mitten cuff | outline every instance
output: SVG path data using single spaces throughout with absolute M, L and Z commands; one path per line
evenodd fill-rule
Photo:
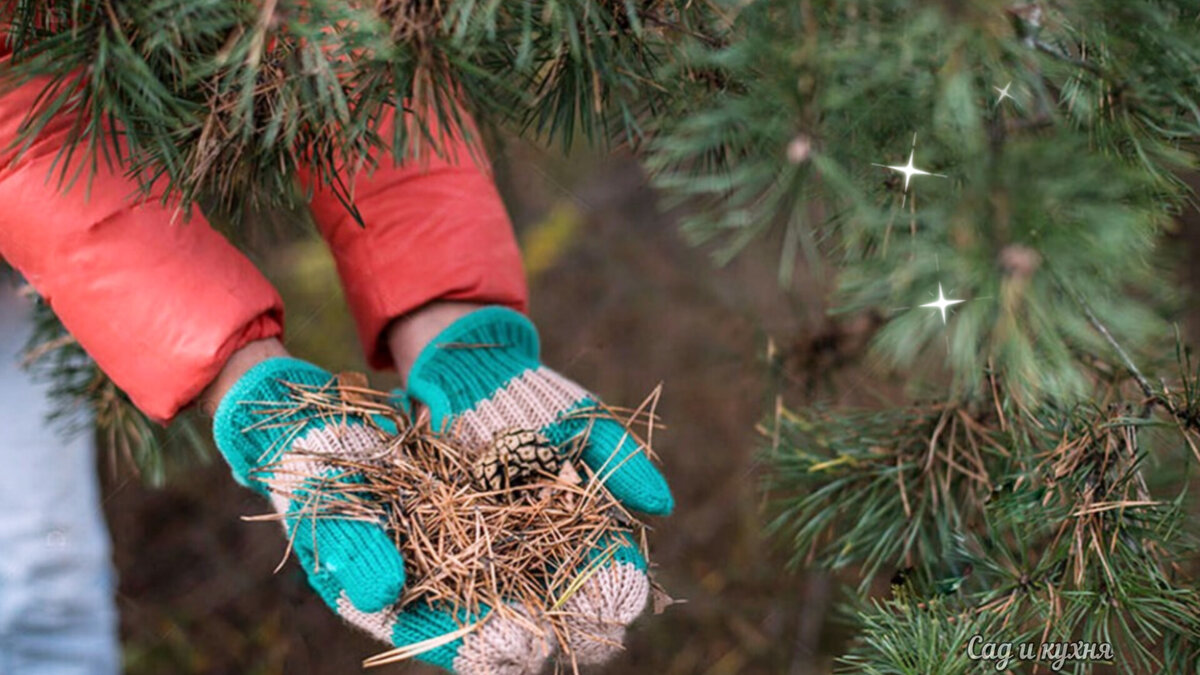
M 275 461 L 295 432 L 294 424 L 310 413 L 298 413 L 287 409 L 288 388 L 284 383 L 322 387 L 332 382 L 333 376 L 321 368 L 297 359 L 280 357 L 266 360 L 247 371 L 223 397 L 214 416 L 213 435 L 217 446 L 231 466 L 234 477 L 238 482 L 263 493 L 266 487 L 251 475 L 254 470 Z
M 446 417 L 472 408 L 480 401 L 486 399 L 512 379 L 539 366 L 539 341 L 535 327 L 524 315 L 504 307 L 493 306 L 477 310 L 460 318 L 437 335 L 419 354 L 409 374 L 409 392 L 428 406 L 435 427 L 441 428 Z

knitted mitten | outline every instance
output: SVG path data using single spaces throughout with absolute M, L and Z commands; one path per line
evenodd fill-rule
M 556 446 L 564 447 L 574 440 L 586 440 L 579 458 L 626 508 L 663 516 L 673 509 L 673 499 L 664 478 L 620 421 L 606 415 L 593 395 L 540 363 L 537 329 L 522 314 L 500 307 L 487 307 L 461 317 L 432 340 L 418 356 L 408 376 L 408 394 L 428 406 L 435 429 L 449 429 L 467 447 L 487 448 L 498 432 L 514 429 L 538 430 Z M 578 663 L 603 662 L 619 650 L 625 627 L 645 608 L 649 587 L 644 561 L 631 542 L 624 542 L 615 556 L 563 605 L 573 625 L 568 638 Z
M 214 419 L 214 438 L 238 482 L 267 497 L 283 518 L 285 530 L 312 587 L 341 618 L 395 647 L 404 646 L 453 633 L 484 616 L 455 615 L 417 602 L 399 611 L 393 606 L 400 596 L 405 580 L 402 556 L 379 522 L 337 516 L 328 508 L 337 497 L 321 495 L 313 486 L 323 476 L 345 482 L 346 470 L 322 461 L 322 457 L 370 461 L 371 453 L 379 449 L 379 439 L 361 417 L 353 414 L 321 415 L 310 408 L 295 406 L 285 382 L 319 389 L 337 386 L 334 376 L 324 370 L 293 358 L 269 359 L 249 370 L 222 399 Z M 527 628 L 531 623 L 495 616 L 474 631 L 418 656 L 421 660 L 462 673 L 501 673 L 507 675 L 529 675 L 540 671 L 549 653 L 546 639 Z

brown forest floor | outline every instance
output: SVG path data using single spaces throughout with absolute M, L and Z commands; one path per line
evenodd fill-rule
M 675 516 L 655 522 L 651 542 L 659 580 L 675 597 L 687 600 L 658 616 L 645 616 L 632 628 L 625 656 L 602 672 L 672 674 L 825 673 L 843 637 L 831 609 L 839 590 L 824 576 L 787 571 L 783 555 L 762 535 L 763 517 L 754 460 L 763 443 L 753 428 L 770 408 L 774 393 L 764 356 L 770 336 L 787 357 L 788 371 L 801 381 L 788 388 L 789 401 L 796 405 L 814 397 L 859 403 L 874 381 L 857 366 L 860 336 L 824 317 L 822 280 L 802 271 L 786 293 L 776 281 L 778 248 L 764 239 L 724 269 L 715 269 L 706 253 L 682 242 L 674 220 L 662 215 L 635 164 L 626 159 L 560 158 L 517 145 L 498 163 L 502 186 L 527 253 L 532 287 L 532 313 L 543 334 L 545 361 L 617 404 L 636 404 L 661 380 L 666 386 L 660 411 L 670 429 L 655 440 L 679 504 Z M 308 589 L 294 561 L 272 576 L 285 541 L 271 524 L 241 522 L 239 516 L 261 512 L 265 504 L 233 482 L 223 464 L 216 461 L 178 473 L 164 490 L 144 487 L 125 470 L 104 470 L 104 495 L 121 581 L 119 603 L 129 673 L 338 674 L 360 672 L 360 661 L 380 647 L 343 626 Z M 310 241 L 259 258 L 283 291 L 289 307 L 289 348 L 332 369 L 362 368 L 328 259 Z M 432 672 L 419 666 L 397 666 L 377 672 Z

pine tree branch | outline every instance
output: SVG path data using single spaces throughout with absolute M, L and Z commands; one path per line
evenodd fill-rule
M 352 188 L 342 176 L 376 150 L 405 161 L 418 145 L 440 150 L 441 140 L 426 133 L 430 129 L 466 134 L 463 107 L 482 125 L 500 124 L 569 143 L 577 130 L 590 141 L 637 141 L 649 116 L 678 106 L 679 91 L 692 85 L 663 74 L 668 60 L 678 62 L 694 42 L 714 49 L 719 42 L 714 5 L 708 1 L 541 0 L 519 3 L 473 1 L 348 3 L 343 0 L 240 0 L 136 2 L 132 0 L 16 0 L 0 3 L 0 22 L 12 28 L 14 53 L 0 75 L 0 90 L 43 81 L 70 84 L 27 112 L 20 141 L 27 146 L 60 115 L 79 120 L 62 154 L 120 146 L 128 151 L 128 171 L 148 185 L 165 186 L 164 199 L 182 197 L 183 206 L 214 203 L 231 210 L 241 205 L 290 206 L 295 199 L 294 178 L 301 165 L 349 206 Z M 403 107 L 407 113 L 391 134 L 379 134 L 383 118 Z
M 1147 398 L 1153 400 L 1160 400 L 1160 398 L 1136 364 L 1102 321 L 1095 314 L 1090 306 L 1082 296 L 1066 285 L 1058 274 L 1052 269 L 1047 268 L 1056 284 L 1060 289 L 1074 300 L 1095 330 L 1100 333 L 1105 340 L 1114 351 L 1126 369 L 1138 384 Z

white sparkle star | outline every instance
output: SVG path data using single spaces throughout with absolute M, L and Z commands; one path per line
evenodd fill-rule
M 926 175 L 946 178 L 946 175 L 933 173 L 917 168 L 914 165 L 916 135 L 914 133 L 912 149 L 906 165 L 900 166 L 873 164 L 873 165 L 885 168 L 905 174 L 904 187 L 904 191 L 908 192 L 909 183 L 912 176 L 917 175 Z
M 946 308 L 966 301 L 958 299 L 949 299 L 945 298 L 942 287 L 939 281 L 938 290 L 938 300 L 919 306 L 924 307 L 935 308 L 939 310 L 944 324 L 946 323 Z
M 1003 102 L 1005 98 L 1007 98 L 1015 100 L 1015 99 L 1009 92 L 1012 82 L 1010 81 L 1002 88 L 993 86 L 993 88 L 999 92 L 999 97 L 997 101 L 997 105 Z

